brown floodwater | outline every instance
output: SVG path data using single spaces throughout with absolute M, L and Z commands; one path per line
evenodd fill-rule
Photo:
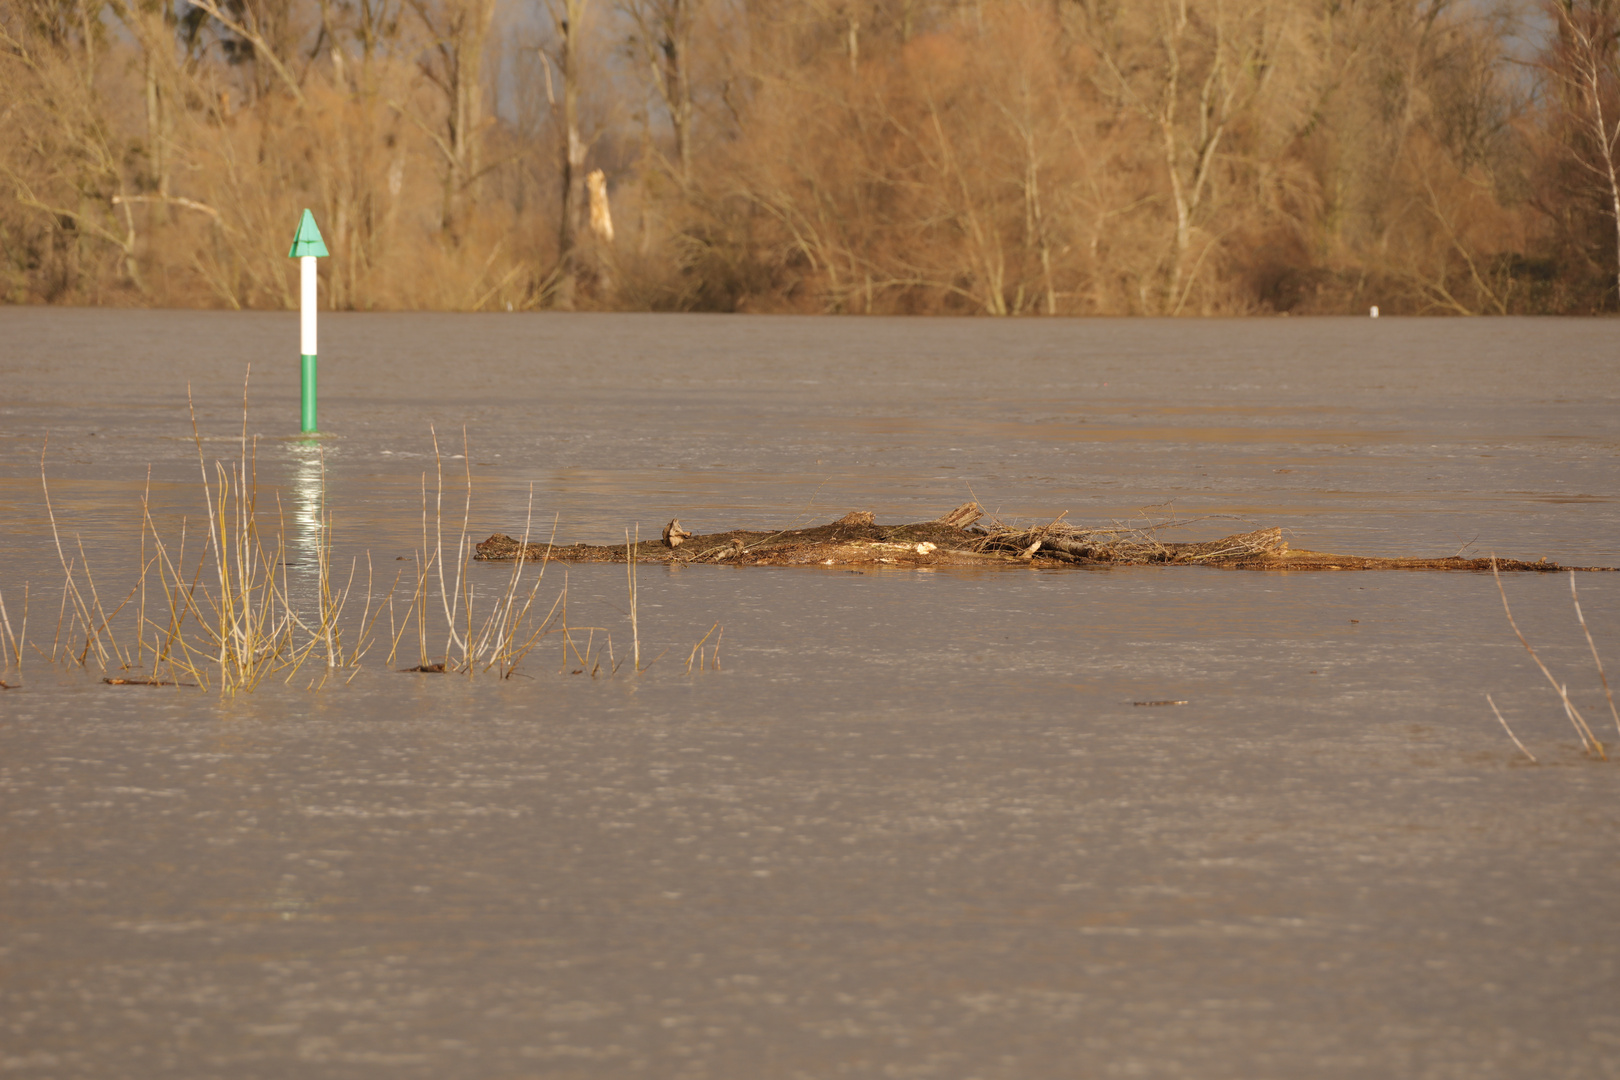
M 398 674 L 372 655 L 352 681 L 316 690 L 272 680 L 251 693 L 102 685 L 100 671 L 49 665 L 30 648 L 0 694 L 0 1074 L 19 1077 L 968 1078 L 1620 1077 L 1620 765 L 1585 758 L 1556 697 L 1513 636 L 1488 575 L 1259 573 L 1205 569 L 852 571 L 697 567 L 641 569 L 637 617 L 647 672 L 590 679 L 548 644 L 507 680 Z M 49 652 L 63 580 L 40 489 L 41 450 L 65 547 L 88 558 L 104 597 L 127 590 L 139 565 L 142 491 L 166 531 L 203 513 L 187 385 L 208 460 L 237 454 L 245 368 L 262 498 L 280 496 L 294 593 L 310 598 L 323 468 L 340 563 L 369 554 L 382 580 L 419 546 L 437 429 L 458 532 L 463 469 L 472 473 L 471 534 L 520 533 L 527 510 L 561 541 L 616 542 L 677 517 L 693 531 L 788 527 L 870 509 L 884 522 L 931 518 L 972 497 L 1007 520 L 1188 521 L 1177 540 L 1281 525 L 1297 547 L 1373 555 L 1487 554 L 1620 567 L 1620 363 L 1613 320 L 939 320 L 623 315 L 324 315 L 320 441 L 298 438 L 296 315 L 0 309 L 0 591 L 14 625 L 26 586 L 30 640 Z M 1519 623 L 1607 742 L 1617 734 L 1560 575 L 1505 580 Z M 629 641 L 624 567 L 569 567 L 570 617 Z M 1585 574 L 1578 585 L 1594 639 L 1620 674 L 1620 575 Z M 684 673 L 686 652 L 718 621 L 723 670 Z M 510 568 L 476 565 L 470 588 L 486 604 Z M 1541 765 L 1526 763 L 1488 710 L 1488 691 Z

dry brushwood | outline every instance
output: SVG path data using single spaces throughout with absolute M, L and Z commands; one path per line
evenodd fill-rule
M 694 534 L 682 528 L 679 519 L 672 519 L 662 532 L 662 540 L 666 547 L 673 549 L 678 547 Z
M 494 534 L 476 546 L 476 559 L 489 561 L 547 557 L 562 562 L 617 562 L 690 563 L 723 561 L 733 565 L 777 565 L 1014 566 L 1048 568 L 1064 566 L 1201 565 L 1231 569 L 1286 570 L 1452 570 L 1491 572 L 1491 559 L 1412 557 L 1384 558 L 1323 553 L 1290 547 L 1279 528 L 1262 529 L 1201 542 L 1163 541 L 1158 534 L 1187 522 L 1167 522 L 1140 527 L 1084 528 L 1067 523 L 1062 513 L 1046 524 L 1027 528 L 1010 526 L 992 517 L 988 528 L 976 524 L 984 514 L 977 503 L 967 503 L 936 520 L 880 526 L 871 512 L 854 511 L 824 526 L 776 531 L 744 530 L 684 535 L 678 548 L 662 540 L 612 545 L 525 545 L 504 534 Z M 1570 568 L 1546 561 L 1496 560 L 1505 571 L 1605 570 L 1610 568 Z
M 939 524 L 966 529 L 983 517 L 983 511 L 976 501 L 969 501 L 954 509 L 936 520 Z

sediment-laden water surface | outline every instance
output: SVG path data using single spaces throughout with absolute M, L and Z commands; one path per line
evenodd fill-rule
M 1234 572 L 1189 565 L 1088 568 L 641 566 L 636 610 L 644 673 L 622 666 L 631 637 L 624 565 L 556 565 L 539 592 L 549 605 L 567 581 L 571 623 L 611 636 L 619 673 L 591 672 L 549 635 L 510 677 L 400 674 L 383 644 L 321 688 L 271 677 L 250 693 L 102 684 L 103 670 L 49 665 L 29 645 L 0 692 L 0 1070 L 10 1076 L 785 1077 L 1620 1077 L 1620 951 L 1612 927 L 1619 888 L 1620 765 L 1585 756 L 1556 696 L 1514 637 L 1488 574 Z M 209 462 L 238 454 L 245 367 L 263 513 L 276 504 L 294 602 L 313 602 L 321 504 L 331 513 L 336 564 L 369 555 L 376 592 L 420 552 L 437 487 L 430 424 L 442 449 L 447 543 L 461 533 L 462 475 L 472 474 L 469 536 L 521 535 L 533 491 L 533 529 L 564 543 L 616 544 L 677 518 L 696 533 L 788 529 L 867 509 L 881 521 L 926 521 L 972 498 L 1008 523 L 1195 521 L 1166 539 L 1204 539 L 1278 525 L 1295 547 L 1373 555 L 1499 555 L 1585 566 L 1620 566 L 1620 365 L 1609 320 L 1026 321 L 634 316 L 323 316 L 320 440 L 298 438 L 296 316 L 0 309 L 0 592 L 14 627 L 26 587 L 29 642 L 52 651 L 64 580 L 40 488 L 41 448 L 64 550 L 112 606 L 137 578 L 144 491 L 157 526 L 196 553 L 204 511 L 186 385 Z M 1504 577 L 1516 619 L 1602 739 L 1620 743 L 1561 574 Z M 1584 574 L 1578 584 L 1592 638 L 1620 674 L 1620 575 Z M 511 566 L 470 563 L 468 596 L 492 604 Z M 714 624 L 724 627 L 718 668 L 686 659 Z M 1488 691 L 1540 765 L 1516 750 L 1484 702 Z

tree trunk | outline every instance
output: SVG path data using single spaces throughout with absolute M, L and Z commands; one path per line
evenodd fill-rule
M 1171 11 L 1171 23 L 1164 27 L 1162 40 L 1165 62 L 1165 73 L 1157 119 L 1169 178 L 1171 183 L 1174 214 L 1174 248 L 1166 270 L 1162 307 L 1166 315 L 1170 312 L 1179 293 L 1184 260 L 1190 244 L 1191 215 L 1180 166 L 1181 148 L 1176 126 L 1181 72 L 1181 46 L 1188 20 L 1185 0 L 1180 1 Z
M 674 17 L 664 46 L 667 59 L 665 80 L 669 87 L 667 98 L 676 144 L 682 184 L 690 186 L 692 165 L 692 121 L 693 109 L 690 68 L 691 25 L 695 0 L 673 0 Z
M 169 197 L 170 181 L 168 164 L 167 141 L 164 118 L 164 101 L 154 57 L 149 52 L 144 61 L 147 153 L 154 187 L 161 200 Z M 169 217 L 169 206 L 160 200 L 153 208 L 153 214 L 160 221 L 166 222 Z
M 619 0 L 619 9 L 634 23 L 633 42 L 643 53 L 653 84 L 663 102 L 670 120 L 675 146 L 677 178 L 684 188 L 691 183 L 693 106 L 690 69 L 692 38 L 695 22 L 704 0 Z
M 443 95 L 446 109 L 443 133 L 430 132 L 444 160 L 440 229 L 457 243 L 477 201 L 475 188 L 481 168 L 482 108 L 482 61 L 493 14 L 493 0 L 444 0 L 443 7 L 430 7 L 430 0 L 408 0 L 428 31 L 436 39 L 437 64 L 423 63 L 423 71 Z M 372 33 L 367 27 L 362 36 Z
M 1587 97 L 1593 138 L 1597 145 L 1603 172 L 1603 178 L 1607 183 L 1610 208 L 1615 227 L 1616 251 L 1616 279 L 1617 301 L 1620 301 L 1620 179 L 1617 175 L 1616 154 L 1616 143 L 1620 138 L 1620 123 L 1611 124 L 1604 110 L 1602 77 L 1607 43 L 1614 41 L 1614 27 L 1606 27 L 1607 32 L 1601 42 L 1588 38 L 1589 59 Z
M 1616 69 L 1616 45 L 1620 30 L 1620 13 L 1607 4 L 1590 0 L 1578 14 L 1578 0 L 1551 0 L 1559 21 L 1562 41 L 1553 58 L 1555 76 L 1564 83 L 1575 99 L 1571 104 L 1582 113 L 1576 119 L 1577 127 L 1586 129 L 1595 159 L 1588 161 L 1578 145 L 1570 147 L 1577 162 L 1596 177 L 1614 223 L 1616 266 L 1616 298 L 1620 303 L 1620 163 L 1616 163 L 1620 152 L 1620 117 L 1612 121 L 1605 109 L 1605 95 L 1614 93 L 1620 74 Z
M 491 0 L 462 0 L 462 6 L 456 14 L 456 31 L 452 40 L 454 51 L 450 111 L 453 189 L 448 206 L 446 227 L 455 233 L 464 228 L 476 202 L 475 186 L 481 169 L 482 89 L 482 60 L 493 11 Z
M 579 273 L 578 242 L 584 210 L 584 167 L 587 148 L 580 135 L 579 122 L 580 40 L 584 11 L 589 0 L 561 0 L 561 17 L 556 19 L 560 40 L 559 56 L 563 83 L 561 126 L 561 181 L 558 249 L 559 263 L 558 306 L 571 307 Z

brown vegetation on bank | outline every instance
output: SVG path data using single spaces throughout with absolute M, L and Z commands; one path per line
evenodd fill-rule
M 1619 0 L 1143 0 L 549 0 L 510 7 L 474 0 L 7 0 L 0 4 L 0 294 L 6 301 L 286 308 L 296 300 L 287 243 L 301 207 L 313 208 L 334 257 L 323 261 L 323 302 L 340 309 L 617 309 L 1118 314 L 1317 312 L 1507 313 L 1612 311 L 1620 294 Z

